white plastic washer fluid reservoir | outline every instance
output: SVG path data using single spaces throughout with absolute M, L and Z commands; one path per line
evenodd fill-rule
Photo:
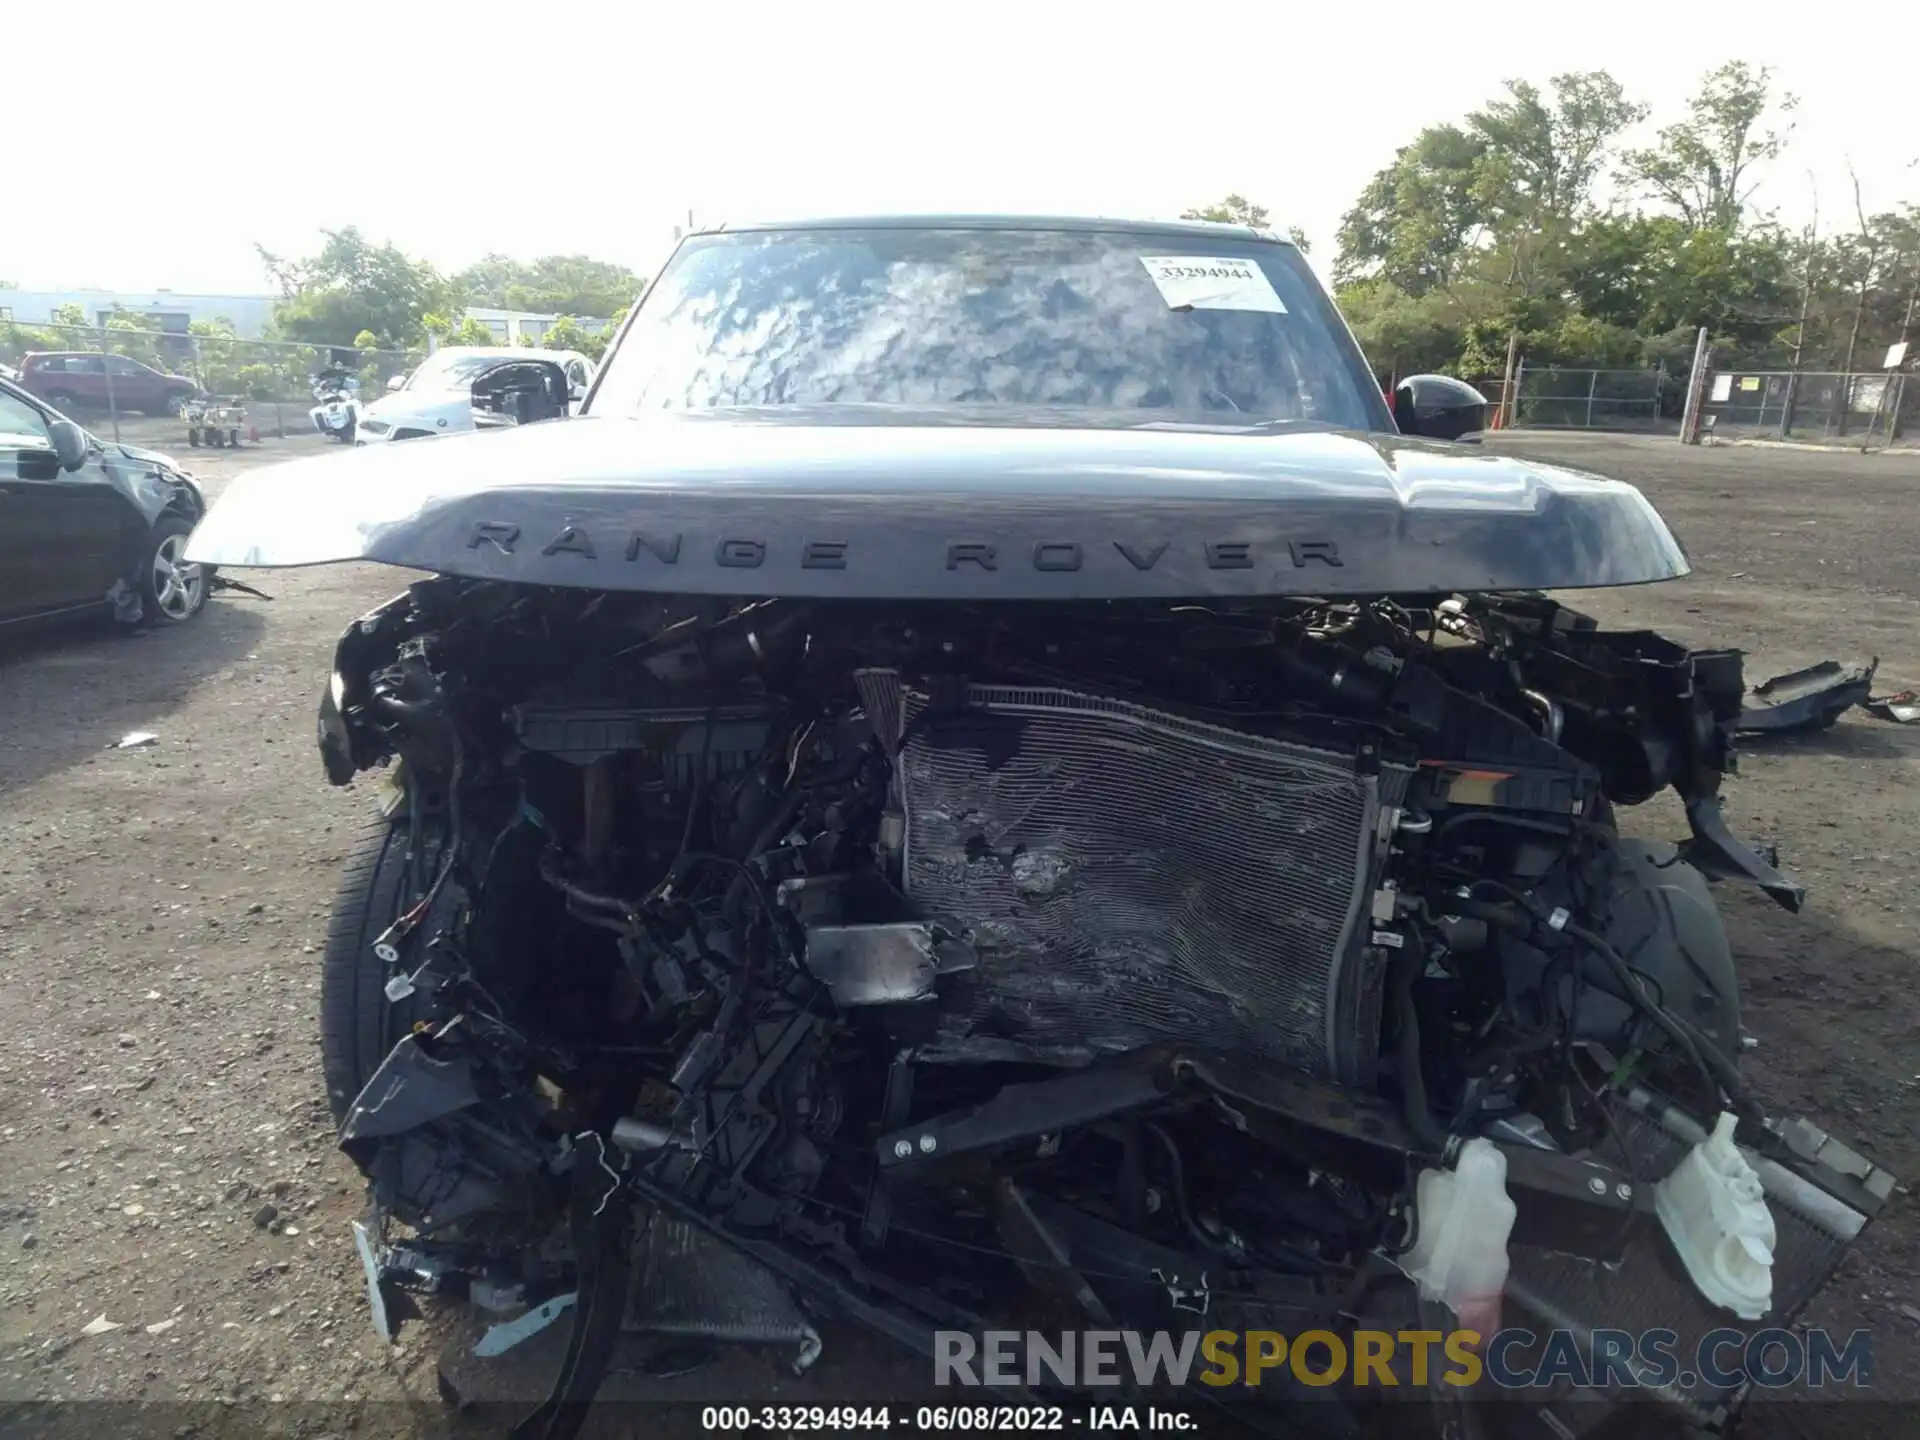
M 1425 1169 L 1417 1179 L 1415 1202 L 1417 1236 L 1400 1263 L 1426 1299 L 1446 1302 L 1464 1328 L 1489 1338 L 1500 1327 L 1502 1296 L 1509 1269 L 1508 1243 L 1517 1210 L 1506 1190 L 1507 1163 L 1504 1154 L 1490 1141 L 1477 1137 L 1464 1143 L 1452 1171 Z
M 1777 1233 L 1758 1176 L 1734 1142 L 1736 1116 L 1723 1111 L 1711 1135 L 1693 1147 L 1665 1180 L 1656 1185 L 1656 1212 L 1694 1284 L 1706 1300 L 1749 1322 L 1763 1318 L 1771 1306 L 1771 1273 Z

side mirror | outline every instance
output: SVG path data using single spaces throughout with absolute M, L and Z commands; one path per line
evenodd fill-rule
M 396 375 L 389 378 L 385 387 L 389 393 L 399 391 L 404 386 L 406 377 L 402 375 Z
M 1425 374 L 1408 377 L 1396 387 L 1393 397 L 1393 413 L 1396 424 L 1403 434 L 1448 441 L 1477 436 L 1484 430 L 1488 401 L 1475 387 L 1448 376 Z
M 68 420 L 58 419 L 50 423 L 50 433 L 53 450 L 63 471 L 71 472 L 79 469 L 87 459 L 91 448 L 87 434 L 80 426 Z

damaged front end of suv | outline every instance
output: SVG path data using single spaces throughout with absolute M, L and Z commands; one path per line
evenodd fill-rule
M 1791 1322 L 1891 1191 L 1891 1178 L 1807 1122 L 1767 1116 L 1742 1082 L 1738 971 L 1707 882 L 1753 883 L 1797 909 L 1800 889 L 1725 829 L 1717 802 L 1745 692 L 1739 656 L 1603 627 L 1544 592 L 1684 574 L 1673 537 L 1631 487 L 1393 435 L 1378 398 L 1322 369 L 1316 404 L 1358 407 L 1342 424 L 1070 422 L 1025 392 L 1020 413 L 766 411 L 732 396 L 707 416 L 578 419 L 489 440 L 307 462 L 239 482 L 194 541 L 194 557 L 229 565 L 368 558 L 435 573 L 347 630 L 322 709 L 319 743 L 334 784 L 389 762 L 390 801 L 343 885 L 326 973 L 325 1072 L 343 1147 L 369 1176 L 373 1212 L 357 1233 L 380 1326 L 397 1289 L 430 1290 L 574 1331 L 552 1402 L 528 1423 L 551 1433 L 594 1387 L 623 1331 L 782 1346 L 810 1366 L 826 1319 L 855 1322 L 931 1357 L 942 1332 L 1084 1328 L 1185 1332 L 1496 1328 L 1747 1333 Z M 1347 345 L 1283 245 L 1205 232 L 1010 231 L 957 224 L 935 232 L 842 229 L 814 247 L 863 246 L 885 273 L 952 265 L 987 289 L 1051 266 L 1093 288 L 1131 245 L 1184 344 L 1195 310 L 1154 271 L 1166 251 L 1266 265 L 1278 312 Z M 751 231 L 670 266 L 634 322 L 670 326 L 755 242 Z M 1582 1434 L 1626 1390 L 1539 1391 L 1530 1434 Z M 1645 1389 L 1695 1424 L 1723 1424 L 1742 1396 L 1695 1374 Z M 1691 834 L 1678 847 L 1623 835 L 1620 812 L 1671 788 L 1684 800 Z M 1367 1394 L 1300 1407 L 1331 1433 L 1359 1433 Z M 627 351 L 645 389 L 663 363 L 629 333 L 602 378 L 617 393 Z M 1434 1194 L 1493 1198 L 1480 1228 L 1441 1223 Z M 1236 396 L 1232 349 L 1195 393 Z

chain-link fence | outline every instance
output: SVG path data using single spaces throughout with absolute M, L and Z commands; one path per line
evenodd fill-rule
M 1802 372 L 1710 366 L 1700 399 L 1700 438 L 1796 440 L 1871 448 L 1920 443 L 1920 388 L 1901 372 Z M 1689 371 L 1659 367 L 1630 369 L 1535 365 L 1521 360 L 1509 406 L 1501 403 L 1507 387 L 1497 376 L 1473 381 L 1489 401 L 1490 422 L 1516 428 L 1678 433 L 1687 397 Z
M 1514 406 L 1510 409 L 1511 425 L 1527 428 L 1653 431 L 1663 427 L 1665 400 L 1675 384 L 1663 366 L 1652 369 L 1611 369 L 1534 366 L 1521 364 Z
M 365 399 L 381 393 L 393 377 L 405 375 L 424 358 L 425 352 L 242 339 L 226 334 L 139 329 L 116 323 L 100 326 L 0 322 L 0 366 L 18 374 L 17 383 L 84 422 L 109 424 L 117 442 L 122 418 L 132 415 L 163 416 L 177 414 L 183 401 L 196 396 L 238 402 L 248 408 L 250 430 L 279 435 L 309 430 L 307 411 L 314 403 L 314 381 L 324 370 L 342 371 L 358 380 Z
M 1857 373 L 1714 369 L 1709 373 L 1700 405 L 1702 438 L 1764 438 L 1856 443 L 1865 448 L 1910 439 L 1920 417 L 1920 387 L 1908 383 L 1910 377 L 1897 372 Z

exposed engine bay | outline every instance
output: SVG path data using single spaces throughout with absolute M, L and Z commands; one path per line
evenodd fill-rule
M 371 1178 L 373 1217 L 359 1235 L 380 1326 L 398 1289 L 439 1291 L 512 1316 L 568 1295 L 573 1339 L 553 1407 L 589 1396 L 621 1331 L 782 1346 L 811 1365 L 823 1317 L 851 1320 L 930 1354 L 934 1331 L 1018 1327 L 1037 1314 L 1151 1330 L 1398 1328 L 1437 1303 L 1479 1323 L 1630 1327 L 1634 1314 L 1687 1333 L 1789 1323 L 1891 1191 L 1892 1178 L 1807 1123 L 1768 1117 L 1742 1084 L 1738 973 L 1707 884 L 1747 882 L 1797 909 L 1799 886 L 1725 828 L 1717 802 L 1745 692 L 1739 655 L 1609 630 L 1544 596 L 1399 596 L 1359 601 L 979 605 L 702 601 L 442 578 L 424 581 L 347 632 L 320 724 L 334 783 L 395 758 L 390 883 L 334 937 L 364 959 L 364 984 L 329 970 L 330 1005 L 360 1004 L 364 1034 L 326 1057 L 342 1145 Z M 1775 1226 L 1754 1316 L 1698 1278 L 1654 1193 L 1729 1113 Z M 1498 1152 L 1515 1212 L 1505 1285 L 1463 1301 L 1423 1249 L 1417 1181 Z M 1691 828 L 1679 846 L 1622 836 L 1617 812 L 1674 788 Z M 1698 1379 L 1658 1395 L 1695 1424 L 1723 1424 L 1741 1400 Z M 1554 1434 L 1582 1434 L 1607 1407 L 1561 1392 Z M 1304 1406 L 1328 1433 L 1359 1433 L 1342 1400 Z

